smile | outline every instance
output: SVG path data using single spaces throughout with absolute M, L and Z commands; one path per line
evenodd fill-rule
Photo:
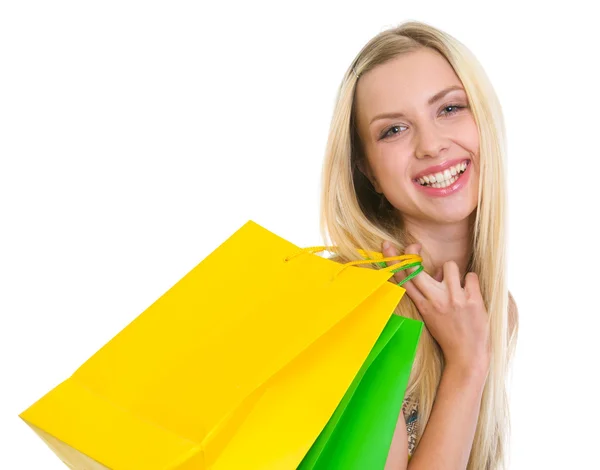
M 435 188 L 443 188 L 449 186 L 459 179 L 460 175 L 464 173 L 470 161 L 467 160 L 448 168 L 443 171 L 426 175 L 416 179 L 422 186 L 429 186 Z
M 447 196 L 456 192 L 466 185 L 470 174 L 471 164 L 470 160 L 465 160 L 442 171 L 421 176 L 413 180 L 418 189 L 431 196 Z

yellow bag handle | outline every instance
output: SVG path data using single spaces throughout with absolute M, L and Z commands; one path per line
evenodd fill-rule
M 376 252 L 359 249 L 358 252 L 368 259 L 348 262 L 343 264 L 344 268 L 338 272 L 338 276 L 346 267 L 362 264 L 369 264 L 374 263 L 379 265 L 384 271 L 388 271 L 394 273 L 411 267 L 420 266 L 417 270 L 409 275 L 398 284 L 400 286 L 414 277 L 423 270 L 422 262 L 423 260 L 421 256 L 413 254 L 408 254 L 391 257 L 386 257 L 380 252 Z M 337 248 L 333 246 L 314 246 L 304 248 L 295 254 L 285 258 L 286 262 L 299 255 L 306 253 L 314 254 L 319 252 L 328 251 L 333 253 L 337 252 Z M 401 261 L 390 266 L 386 265 L 385 261 Z

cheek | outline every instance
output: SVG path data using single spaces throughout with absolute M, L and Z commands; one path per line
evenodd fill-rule
M 383 159 L 378 167 L 379 180 L 386 192 L 405 192 L 405 184 L 410 183 L 410 179 L 408 172 L 407 164 L 405 160 L 396 156 L 391 155 Z
M 479 134 L 477 126 L 475 121 L 472 117 L 466 120 L 465 124 L 461 130 L 465 149 L 467 150 L 477 158 L 479 154 Z

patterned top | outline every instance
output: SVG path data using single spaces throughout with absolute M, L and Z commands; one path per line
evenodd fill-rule
M 402 410 L 404 414 L 407 428 L 408 442 L 408 453 L 409 457 L 413 454 L 416 443 L 417 436 L 418 420 L 418 410 L 417 403 L 408 400 L 406 397 L 402 406 Z

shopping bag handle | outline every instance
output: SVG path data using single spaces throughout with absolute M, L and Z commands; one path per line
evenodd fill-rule
M 369 264 L 373 263 L 379 265 L 383 271 L 388 271 L 394 273 L 416 266 L 420 267 L 396 285 L 402 286 L 404 283 L 418 275 L 423 269 L 421 256 L 413 254 L 408 254 L 391 257 L 386 257 L 380 252 L 369 251 L 358 249 L 357 251 L 367 259 L 348 262 L 343 264 L 343 268 L 336 274 L 336 278 L 346 267 L 362 264 Z M 325 251 L 328 251 L 333 253 L 337 252 L 337 248 L 333 246 L 315 246 L 303 248 L 298 252 L 284 259 L 286 262 L 299 255 L 306 253 L 313 254 Z M 400 262 L 389 266 L 386 265 L 386 261 L 398 261 Z

